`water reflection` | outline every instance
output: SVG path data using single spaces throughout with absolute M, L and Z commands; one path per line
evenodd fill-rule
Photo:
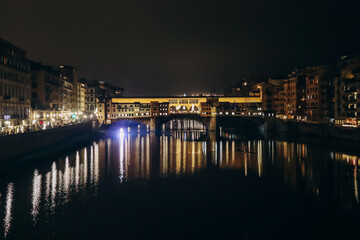
M 107 188 L 128 182 L 136 182 L 145 183 L 153 179 L 191 175 L 208 168 L 235 169 L 245 176 L 265 179 L 270 178 L 280 180 L 296 189 L 303 190 L 321 199 L 334 199 L 347 206 L 357 207 L 359 202 L 359 164 L 360 160 L 358 156 L 313 147 L 303 144 L 284 141 L 255 139 L 247 140 L 241 140 L 233 138 L 222 138 L 218 140 L 212 134 L 205 136 L 203 131 L 188 131 L 167 133 L 157 136 L 151 133 L 129 133 L 123 130 L 118 136 L 93 143 L 87 147 L 53 161 L 41 164 L 29 172 L 29 177 L 25 174 L 17 175 L 15 171 L 0 190 L 0 205 L 3 209 L 3 236 L 8 237 L 15 218 L 21 219 L 27 214 L 31 219 L 33 225 L 41 225 L 38 223 L 51 221 L 54 214 L 63 206 L 79 200 L 86 201 L 88 196 L 95 197 L 100 193 L 99 188 Z M 24 194 L 24 190 L 17 190 L 19 195 L 15 195 L 15 185 L 24 188 L 28 185 L 28 195 Z M 25 210 L 13 202 L 18 198 L 22 199 Z
M 33 220 L 35 224 L 37 220 L 37 216 L 39 213 L 39 209 L 41 198 L 41 181 L 42 175 L 38 173 L 38 171 L 39 170 L 35 169 L 33 178 L 33 182 L 32 201 L 32 206 L 31 215 L 33 216 Z
M 4 237 L 6 238 L 10 230 L 12 218 L 14 192 L 15 188 L 13 183 L 9 183 L 7 187 L 6 201 L 5 208 L 4 227 Z

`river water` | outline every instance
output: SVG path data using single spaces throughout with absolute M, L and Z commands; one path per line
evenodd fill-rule
M 224 133 L 219 137 L 199 131 L 183 131 L 160 134 L 124 130 L 115 130 L 109 136 L 67 154 L 28 164 L 11 166 L 1 170 L 0 185 L 0 239 L 80 239 L 141 238 L 205 238 L 266 239 L 270 237 L 321 237 L 325 228 L 329 236 L 350 236 L 352 226 L 358 226 L 359 206 L 359 156 L 322 146 L 272 139 L 265 140 L 260 137 L 247 137 Z M 334 233 L 330 232 L 331 227 L 338 228 Z

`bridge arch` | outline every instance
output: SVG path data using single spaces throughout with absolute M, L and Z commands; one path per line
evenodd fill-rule
M 121 128 L 129 128 L 127 127 L 133 128 L 137 127 L 141 129 L 147 129 L 149 130 L 151 126 L 151 123 L 150 118 L 145 119 L 139 118 L 121 118 L 117 119 L 113 119 L 110 125 L 107 126 L 107 129 L 111 130 L 115 130 Z
M 209 123 L 208 119 L 202 117 L 198 114 L 170 114 L 168 118 L 164 118 L 160 120 L 159 124 L 163 130 L 180 129 L 187 129 L 202 130 L 206 130 L 209 124 Z

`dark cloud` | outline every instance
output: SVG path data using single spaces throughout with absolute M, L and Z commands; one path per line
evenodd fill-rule
M 188 0 L 166 1 L 162 0 L 142 1 L 133 0 L 129 1 L 110 0 L 104 1 L 86 0 L 40 1 L 13 0 L 1 3 L 0 28 L 0 36 L 27 50 L 29 58 L 53 65 L 65 64 L 78 66 L 83 77 L 100 79 L 124 87 L 128 95 L 161 95 L 187 93 L 220 88 L 237 82 L 243 74 L 277 74 L 285 73 L 295 67 L 328 62 L 341 55 L 359 49 L 360 38 L 358 10 L 360 6 L 360 2 L 356 0 L 334 1 L 298 1 L 238 0 L 234 1 Z

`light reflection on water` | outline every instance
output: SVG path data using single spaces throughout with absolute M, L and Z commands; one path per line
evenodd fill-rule
M 11 182 L 10 182 L 7 187 L 6 201 L 5 208 L 4 227 L 4 236 L 6 239 L 6 235 L 7 236 L 11 226 L 11 222 L 13 217 L 12 214 L 13 216 L 12 210 L 13 212 L 13 202 L 14 188 L 14 184 Z
M 266 140 L 244 140 L 224 139 L 218 140 L 210 134 L 205 140 L 197 141 L 203 135 L 202 131 L 175 132 L 158 136 L 152 133 L 140 134 L 142 133 L 130 134 L 124 131 L 116 137 L 98 141 L 73 153 L 50 162 L 41 163 L 35 168 L 29 169 L 28 174 L 16 175 L 16 169 L 8 174 L 8 178 L 1 179 L 0 198 L 0 204 L 3 223 L 2 235 L 6 238 L 11 234 L 15 224 L 28 215 L 31 224 L 35 227 L 40 223 L 49 222 L 58 209 L 75 201 L 86 201 L 87 197 L 99 195 L 99 189 L 109 187 L 127 182 L 138 182 L 143 183 L 153 179 L 191 175 L 208 168 L 235 169 L 245 176 L 252 176 L 263 179 L 268 178 L 280 179 L 287 184 L 294 187 L 305 186 L 307 192 L 326 199 L 336 199 L 344 205 L 357 207 L 359 202 L 358 175 L 360 160 L 358 156 L 322 149 L 318 149 L 307 145 L 284 141 Z
M 33 183 L 32 202 L 32 206 L 31 215 L 33 216 L 33 220 L 35 224 L 37 220 L 37 216 L 39 212 L 39 207 L 41 199 L 41 181 L 42 175 L 39 174 L 37 169 L 36 168 L 34 172 Z

